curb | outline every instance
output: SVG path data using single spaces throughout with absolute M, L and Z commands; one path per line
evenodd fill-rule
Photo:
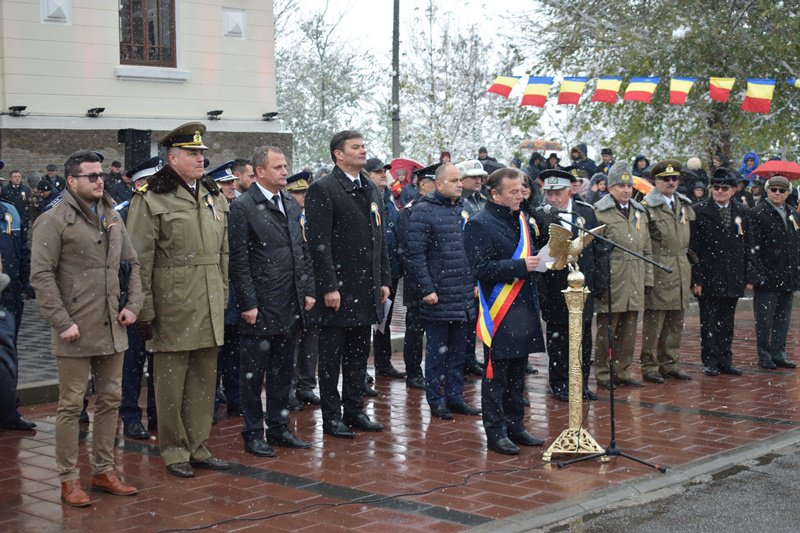
M 623 506 L 626 500 L 635 499 L 635 503 L 639 504 L 667 497 L 676 492 L 679 486 L 696 478 L 713 474 L 726 469 L 733 465 L 745 462 L 783 448 L 800 443 L 800 429 L 795 429 L 760 441 L 706 457 L 672 468 L 666 474 L 651 474 L 643 478 L 627 481 L 619 485 L 594 491 L 585 495 L 499 520 L 468 530 L 475 533 L 488 532 L 515 533 L 537 531 L 547 531 L 546 528 L 562 524 L 572 519 L 594 512 L 606 511 L 610 508 Z

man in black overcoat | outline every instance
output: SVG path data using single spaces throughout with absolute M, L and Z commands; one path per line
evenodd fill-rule
M 331 173 L 311 183 L 306 199 L 306 230 L 313 266 L 317 297 L 323 306 L 320 310 L 319 359 L 318 370 L 324 433 L 338 437 L 353 438 L 353 428 L 368 431 L 383 431 L 383 425 L 372 421 L 363 410 L 363 387 L 369 350 L 371 325 L 381 322 L 383 304 L 389 296 L 391 283 L 383 217 L 381 193 L 363 172 L 367 154 L 362 135 L 355 131 L 347 130 L 335 134 L 331 140 L 330 149 L 335 166 Z M 343 380 L 341 398 L 338 389 L 340 368 Z
M 733 365 L 731 347 L 733 336 L 735 310 L 739 298 L 743 296 L 745 286 L 754 281 L 754 269 L 752 261 L 753 235 L 749 210 L 734 200 L 736 177 L 727 169 L 717 169 L 712 179 L 711 193 L 712 197 L 693 206 L 697 218 L 691 224 L 690 259 L 693 263 L 692 272 L 692 289 L 699 302 L 701 334 L 701 356 L 704 374 L 711 376 L 723 374 L 741 375 L 742 371 Z
M 241 353 L 240 366 L 240 396 L 245 425 L 243 433 L 245 451 L 257 456 L 275 456 L 271 445 L 297 448 L 310 448 L 309 444 L 300 440 L 289 431 L 287 409 L 290 394 L 295 351 L 302 328 L 303 313 L 315 305 L 313 276 L 300 225 L 300 207 L 290 194 L 281 190 L 286 186 L 287 166 L 286 159 L 280 148 L 266 146 L 256 150 L 253 161 L 256 178 L 255 183 L 232 204 L 229 221 L 230 276 L 235 288 L 240 315 L 239 328 Z M 264 440 L 264 413 L 261 396 L 265 375 L 267 391 L 267 438 Z
M 786 358 L 786 340 L 791 318 L 793 293 L 800 288 L 800 217 L 797 210 L 787 204 L 787 197 L 791 189 L 788 179 L 782 176 L 772 176 L 766 184 L 767 200 L 752 209 L 755 248 L 754 261 L 756 274 L 754 286 L 754 308 L 759 366 L 766 369 L 785 368 L 796 368 L 796 364 Z
M 568 267 L 560 270 L 548 270 L 542 274 L 539 296 L 542 317 L 547 325 L 546 338 L 549 361 L 549 384 L 554 397 L 561 401 L 568 401 L 569 361 L 569 315 L 564 295 L 561 291 L 567 288 Z M 578 230 L 562 220 L 566 220 L 591 230 L 599 225 L 593 207 L 574 199 L 570 184 L 577 180 L 572 174 L 562 170 L 546 170 L 541 173 L 546 203 L 564 212 L 553 213 L 535 212 L 534 240 L 537 248 L 542 248 L 549 242 L 549 224 L 559 224 L 573 232 L 573 238 L 578 238 Z M 606 256 L 599 241 L 594 241 L 585 248 L 578 259 L 578 265 L 585 277 L 585 285 L 590 291 L 584 304 L 581 362 L 583 385 L 583 395 L 585 399 L 596 400 L 598 396 L 587 387 L 591 365 L 592 339 L 592 321 L 594 310 L 594 295 L 605 291 L 608 285 L 608 278 Z

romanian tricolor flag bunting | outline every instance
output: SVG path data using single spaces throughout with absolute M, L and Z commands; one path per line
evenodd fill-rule
M 618 95 L 623 77 L 600 77 L 597 81 L 597 85 L 591 101 L 594 102 L 603 102 L 613 104 L 617 103 Z
M 685 105 L 688 94 L 696 81 L 696 78 L 682 77 L 672 77 L 670 81 L 670 86 L 669 103 L 675 105 Z
M 747 92 L 741 107 L 743 111 L 753 112 L 765 114 L 769 113 L 776 82 L 774 79 L 747 79 Z
M 787 80 L 787 84 L 793 87 L 800 88 L 800 79 L 796 78 L 792 78 Z
M 726 78 L 710 77 L 710 98 L 713 100 L 725 103 L 729 100 L 730 93 L 735 83 L 735 78 Z
M 520 81 L 520 76 L 498 76 L 486 92 L 498 94 L 506 98 L 509 96 L 513 88 Z
M 587 82 L 588 82 L 588 77 L 564 77 L 564 78 L 560 85 L 560 90 L 558 100 L 558 104 L 564 104 L 577 105 Z
M 650 103 L 655 90 L 660 78 L 656 77 L 632 77 L 627 87 L 623 96 L 623 100 L 628 101 L 638 101 L 646 103 Z
M 521 105 L 526 106 L 544 107 L 549 94 L 549 91 L 553 81 L 553 77 L 530 77 L 522 98 Z

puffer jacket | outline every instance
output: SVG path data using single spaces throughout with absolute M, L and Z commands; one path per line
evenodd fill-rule
M 474 280 L 464 244 L 463 228 L 468 217 L 460 201 L 453 202 L 437 191 L 431 195 L 423 197 L 414 206 L 410 216 L 407 240 L 407 260 L 410 268 L 408 274 L 419 289 L 419 298 L 435 292 L 438 297 L 438 303 L 431 305 L 419 301 L 420 316 L 423 320 L 444 321 L 468 321 L 475 316 Z

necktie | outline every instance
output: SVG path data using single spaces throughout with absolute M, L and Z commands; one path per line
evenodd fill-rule
M 629 217 L 629 207 L 620 207 L 620 210 L 625 218 L 628 219 Z
M 283 214 L 283 211 L 282 204 L 280 196 L 277 194 L 273 196 L 272 200 L 276 208 Z
M 727 227 L 730 226 L 731 222 L 731 217 L 730 208 L 728 207 L 723 207 L 725 208 L 720 208 L 720 215 L 722 220 L 723 226 Z

